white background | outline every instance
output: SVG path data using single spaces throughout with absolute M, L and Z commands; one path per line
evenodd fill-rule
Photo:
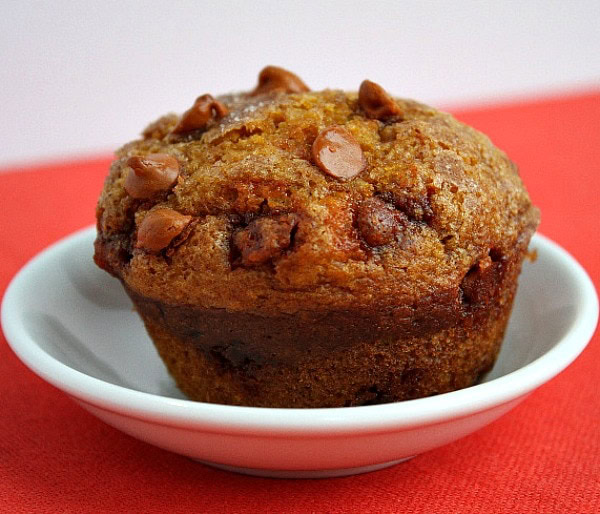
M 210 92 L 214 94 L 253 87 L 259 70 L 266 64 L 282 65 L 299 74 L 311 88 L 336 87 L 355 90 L 363 78 L 375 80 L 394 93 L 443 106 L 501 100 L 517 96 L 534 96 L 600 86 L 600 0 L 560 1 L 325 1 L 297 1 L 271 0 L 198 2 L 186 1 L 73 1 L 3 2 L 0 23 L 0 166 L 48 158 L 57 159 L 76 154 L 105 152 L 135 137 L 149 121 L 168 111 L 184 111 L 200 93 Z

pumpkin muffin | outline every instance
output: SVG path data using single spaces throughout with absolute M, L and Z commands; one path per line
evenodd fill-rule
M 251 92 L 219 96 L 201 95 L 183 116 L 166 115 L 146 128 L 141 139 L 128 143 L 118 151 L 97 206 L 96 264 L 121 280 L 166 366 L 181 390 L 192 400 L 227 404 L 272 407 L 336 407 L 400 401 L 469 387 L 494 364 L 510 314 L 521 266 L 539 219 L 512 161 L 484 135 L 446 114 L 411 100 L 393 98 L 378 84 L 365 79 L 357 93 L 332 90 L 312 92 L 297 75 L 270 65 L 260 73 L 257 87 Z

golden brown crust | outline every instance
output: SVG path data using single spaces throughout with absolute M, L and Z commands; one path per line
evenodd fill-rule
M 307 354 L 292 365 L 279 362 L 273 359 L 266 361 L 251 360 L 233 344 L 215 345 L 208 351 L 204 351 L 175 337 L 162 326 L 159 318 L 146 318 L 146 326 L 155 343 L 159 353 L 180 389 L 192 400 L 235 405 L 296 408 L 337 407 L 382 403 L 412 399 L 451 391 L 473 385 L 484 374 L 492 368 L 500 347 L 510 310 L 505 306 L 505 315 L 497 319 L 489 318 L 471 329 L 451 328 L 440 331 L 429 337 L 417 337 L 399 340 L 378 340 L 359 343 L 347 349 L 330 350 L 326 355 L 314 356 Z
M 427 291 L 456 287 L 468 270 L 493 248 L 500 253 L 509 251 L 524 232 L 530 233 L 537 223 L 538 212 L 531 204 L 513 163 L 483 135 L 436 110 L 408 100 L 397 100 L 404 113 L 404 121 L 387 124 L 366 118 L 357 104 L 357 95 L 337 90 L 250 98 L 246 95 L 217 97 L 230 109 L 230 114 L 197 138 L 170 144 L 166 131 L 155 126 L 149 134 L 163 134 L 162 138 L 148 137 L 122 147 L 108 177 L 98 208 L 99 245 L 106 266 L 139 293 L 171 303 L 187 303 L 208 308 L 288 312 L 325 308 L 340 309 L 372 305 L 374 301 L 400 305 L 413 301 Z M 292 246 L 263 267 L 231 268 L 232 237 L 251 217 L 292 213 L 300 217 Z M 125 161 L 131 156 L 166 152 L 180 161 L 180 178 L 170 194 L 153 203 L 133 201 L 124 190 Z M 342 124 L 360 144 L 368 163 L 366 171 L 344 183 L 323 173 L 310 159 L 311 144 L 323 128 Z M 160 206 L 171 208 L 198 221 L 187 240 L 169 258 L 134 249 L 137 229 L 149 209 Z M 383 198 L 409 219 L 400 240 L 374 249 L 360 236 L 355 215 L 361 203 L 376 196 Z M 132 248 L 127 258 L 109 261 L 107 256 L 121 254 Z M 174 120 L 167 117 L 163 123 L 173 127 Z
M 276 316 L 265 318 L 251 314 L 164 305 L 132 294 L 132 298 L 163 360 L 181 390 L 193 400 L 229 404 L 269 407 L 333 407 L 397 401 L 437 394 L 469 386 L 492 367 L 500 346 L 512 304 L 512 296 L 503 295 L 503 300 L 461 320 L 444 320 L 443 327 L 432 327 L 420 333 L 415 330 L 386 330 L 376 325 L 374 317 L 360 312 L 330 313 L 300 313 L 294 316 Z
M 493 364 L 510 312 L 520 267 L 539 217 L 522 184 L 515 165 L 482 134 L 439 111 L 410 100 L 392 98 L 376 84 L 364 83 L 361 102 L 356 94 L 333 91 L 291 93 L 281 86 L 257 95 L 227 95 L 211 99 L 223 106 L 223 118 L 211 109 L 211 120 L 189 132 L 179 132 L 177 116 L 165 116 L 144 131 L 144 138 L 119 149 L 98 204 L 95 262 L 122 281 L 166 363 L 182 390 L 194 399 L 248 405 L 277 406 L 339 406 L 406 399 L 466 387 Z M 178 161 L 178 175 L 172 189 L 134 198 L 126 192 L 127 162 L 153 154 L 167 155 Z M 157 212 L 175 213 L 185 221 L 176 235 L 146 232 Z M 334 154 L 330 170 L 315 150 L 315 140 L 333 129 L 349 135 L 326 145 Z M 335 173 L 338 156 L 355 159 L 349 173 Z
M 338 311 L 299 311 L 294 314 L 274 313 L 268 315 L 184 305 L 171 305 L 142 296 L 126 288 L 153 339 L 160 354 L 181 390 L 194 400 L 220 403 L 269 407 L 332 407 L 398 401 L 450 391 L 471 385 L 492 366 L 496 358 L 511 310 L 522 261 L 527 251 L 527 238 L 522 238 L 512 253 L 501 258 L 493 252 L 472 269 L 461 283 L 458 291 L 439 291 L 415 304 L 394 308 L 375 304 L 369 309 Z M 472 295 L 472 291 L 483 291 L 479 296 Z

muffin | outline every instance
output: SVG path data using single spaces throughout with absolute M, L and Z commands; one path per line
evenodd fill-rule
M 517 166 L 482 133 L 455 120 L 452 116 L 411 100 L 391 97 L 380 85 L 365 79 L 357 93 L 338 90 L 311 91 L 297 75 L 271 65 L 260 72 L 258 84 L 251 92 L 219 96 L 201 95 L 184 115 L 166 115 L 144 129 L 142 138 L 127 144 L 118 151 L 97 206 L 96 264 L 121 280 L 168 370 L 181 390 L 192 400 L 225 404 L 270 407 L 339 407 L 401 401 L 469 387 L 494 365 L 509 318 L 521 266 L 540 217 L 519 177 Z

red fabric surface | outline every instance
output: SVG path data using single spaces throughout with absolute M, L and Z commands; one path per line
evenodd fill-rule
M 420 512 L 582 512 L 600 512 L 600 397 L 597 384 L 600 373 L 600 342 L 597 334 L 589 347 L 572 366 L 500 420 L 473 435 L 389 469 L 352 477 L 322 480 L 278 480 L 253 478 L 215 470 L 133 439 L 104 424 L 27 370 L 0 339 L 0 511 L 9 512 Z M 600 227 L 597 204 L 600 187 L 600 91 L 564 97 L 456 112 L 457 117 L 485 132 L 518 163 L 533 200 L 542 209 L 541 231 L 563 245 L 586 267 L 597 287 L 600 283 Z M 93 222 L 95 202 L 109 163 L 109 158 L 0 172 L 1 223 L 0 291 L 4 291 L 11 277 L 28 259 L 56 239 Z

